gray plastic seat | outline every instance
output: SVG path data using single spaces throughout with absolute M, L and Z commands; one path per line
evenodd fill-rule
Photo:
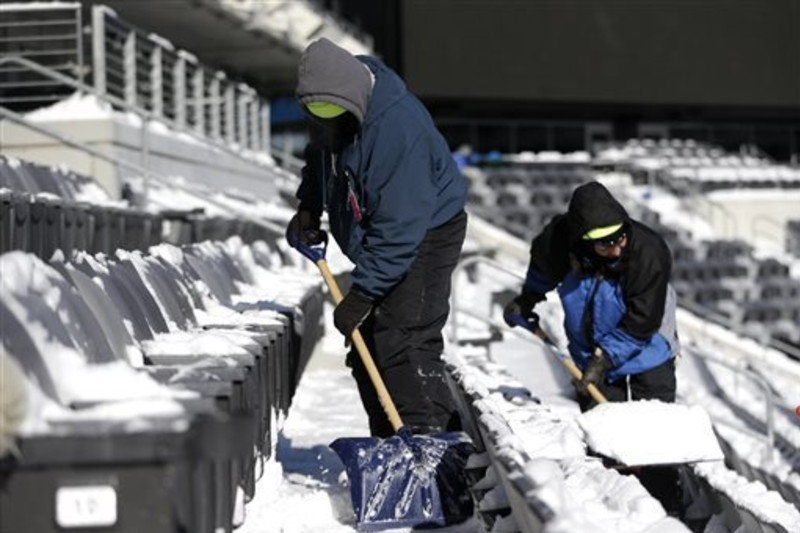
M 760 522 L 760 526 L 763 533 L 789 533 L 788 530 L 779 524 L 776 523 Z
M 717 491 L 717 495 L 722 509 L 723 516 L 723 520 L 730 531 L 735 531 L 742 523 L 741 517 L 736 506 L 728 495 L 721 491 Z
M 748 510 L 743 508 L 739 508 L 738 510 L 743 525 L 748 533 L 762 533 L 763 531 L 761 524 L 757 518 Z

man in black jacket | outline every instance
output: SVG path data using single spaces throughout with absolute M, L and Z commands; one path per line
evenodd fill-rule
M 611 401 L 655 399 L 674 403 L 676 388 L 674 358 L 679 348 L 675 322 L 675 295 L 669 283 L 672 262 L 671 253 L 663 238 L 645 225 L 630 218 L 623 207 L 601 183 L 591 182 L 579 187 L 574 191 L 566 214 L 556 216 L 532 242 L 530 263 L 522 291 L 505 309 L 504 316 L 510 326 L 524 321 L 534 330 L 540 318 L 534 311 L 534 306 L 545 299 L 545 293 L 557 288 L 565 314 L 564 322 L 570 355 L 583 372 L 583 379 L 577 384 L 578 398 L 582 411 L 591 408 L 595 404 L 586 392 L 588 384 L 593 384 Z M 642 483 L 670 510 L 677 507 L 677 472 L 673 469 L 650 470 L 641 476 Z

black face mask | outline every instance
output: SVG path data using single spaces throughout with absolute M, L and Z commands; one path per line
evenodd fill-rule
M 627 247 L 623 248 L 620 256 L 616 258 L 602 256 L 596 253 L 591 242 L 581 242 L 578 247 L 575 254 L 582 271 L 589 274 L 602 273 L 606 275 L 617 274 L 623 270 L 626 257 Z
M 323 119 L 313 116 L 310 117 L 310 135 L 312 144 L 331 151 L 340 151 L 347 146 L 352 143 L 360 128 L 360 124 L 357 118 L 351 112 L 347 112 L 337 117 L 328 119 Z

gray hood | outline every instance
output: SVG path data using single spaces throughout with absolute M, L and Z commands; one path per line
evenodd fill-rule
M 357 117 L 359 123 L 363 123 L 372 89 L 372 80 L 366 66 L 349 52 L 325 38 L 320 38 L 309 45 L 302 54 L 298 70 L 298 80 L 295 96 L 303 106 L 312 101 L 322 101 L 340 105 Z

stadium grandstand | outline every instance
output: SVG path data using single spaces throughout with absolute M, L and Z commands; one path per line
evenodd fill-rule
M 527 2 L 240 0 L 0 2 L 0 533 L 205 533 L 352 532 L 359 528 L 344 464 L 328 445 L 338 437 L 368 437 L 370 431 L 333 317 L 334 299 L 315 266 L 285 241 L 284 230 L 296 211 L 306 127 L 293 95 L 301 53 L 322 36 L 353 53 L 380 56 L 399 73 L 430 110 L 469 186 L 467 238 L 453 276 L 444 357 L 448 387 L 473 450 L 464 471 L 474 512 L 466 521 L 440 528 L 448 533 L 673 533 L 800 533 L 800 151 L 800 87 L 797 30 L 800 9 L 794 1 Z M 720 456 L 690 461 L 691 429 L 665 436 L 665 448 L 689 450 L 679 467 L 682 511 L 669 510 L 639 482 L 642 466 L 622 466 L 598 455 L 588 413 L 581 413 L 557 346 L 567 345 L 564 314 L 555 293 L 536 306 L 552 344 L 503 322 L 503 307 L 524 281 L 533 237 L 568 206 L 575 187 L 595 180 L 606 186 L 631 214 L 663 236 L 672 252 L 681 352 L 676 361 L 677 405 L 711 423 Z M 643 418 L 613 427 L 635 449 L 664 422 L 648 410 Z M 332 244 L 326 258 L 337 279 L 346 283 L 352 263 Z

